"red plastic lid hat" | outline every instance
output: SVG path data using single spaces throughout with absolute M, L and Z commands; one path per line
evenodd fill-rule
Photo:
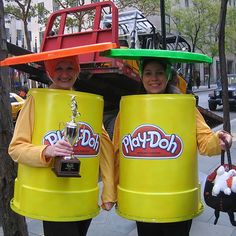
M 107 50 L 118 47 L 115 43 L 107 42 L 106 43 L 92 44 L 84 46 L 80 46 L 62 49 L 60 49 L 48 51 L 37 53 L 18 56 L 6 58 L 5 60 L 1 61 L 0 62 L 0 66 L 7 66 L 21 64 L 36 62 L 40 61 L 44 61 L 61 58 L 80 55 L 80 54 L 84 54 L 94 52 L 99 52 Z

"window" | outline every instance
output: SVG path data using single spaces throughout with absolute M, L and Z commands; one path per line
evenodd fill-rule
M 42 44 L 44 33 L 44 31 L 40 31 L 42 32 L 39 32 L 39 40 L 40 46 Z
M 30 43 L 32 40 L 32 32 L 30 31 L 28 31 L 29 35 Z
M 45 15 L 44 14 L 44 2 L 40 2 L 39 4 L 38 2 L 38 23 L 44 22 L 43 21 L 43 19 Z
M 21 41 L 22 39 L 22 30 L 17 30 L 17 39 Z
M 185 0 L 185 7 L 189 7 L 189 0 Z
M 4 13 L 4 16 L 5 20 L 9 20 L 10 19 L 9 14 Z
M 10 37 L 10 32 L 9 28 L 4 29 L 6 30 L 6 38 L 9 42 L 11 40 Z
M 59 4 L 55 1 L 53 1 L 53 11 L 56 11 L 60 9 L 60 8 Z
M 71 5 L 69 6 L 74 7 L 78 6 L 78 2 L 73 0 L 72 2 L 71 0 Z
M 233 61 L 229 60 L 227 60 L 227 74 L 232 74 L 233 72 Z

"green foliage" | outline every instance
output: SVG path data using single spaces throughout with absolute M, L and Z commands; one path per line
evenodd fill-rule
M 218 41 L 219 23 L 220 5 L 220 1 L 210 0 L 193 0 L 193 5 L 190 5 L 189 8 L 182 9 L 178 3 L 178 1 L 169 0 L 169 2 L 172 2 L 171 8 L 168 8 L 168 11 L 172 18 L 175 24 L 172 30 L 176 31 L 182 34 L 193 45 L 193 50 L 197 49 L 214 57 L 214 56 L 218 55 Z M 229 8 L 227 13 L 226 38 L 226 52 L 235 52 L 236 30 L 236 8 Z M 172 3 L 175 2 L 175 4 Z
M 90 23 L 93 22 L 94 18 L 94 11 L 89 11 L 83 12 L 85 11 L 81 12 L 78 12 L 73 14 L 69 14 L 67 15 L 66 24 L 66 33 L 80 32 L 82 30 L 86 30 L 90 28 L 92 28 L 91 27 Z M 85 1 L 83 0 L 77 1 L 79 0 L 55 0 L 56 3 L 59 9 L 64 9 L 77 6 L 81 6 L 85 4 Z M 58 30 L 56 26 L 55 24 L 54 32 Z
M 60 8 L 62 9 L 69 8 L 77 6 L 81 6 L 85 4 L 85 0 L 54 0 L 55 2 L 59 7 Z
M 119 8 L 129 7 L 133 7 L 136 8 L 142 12 L 145 16 L 157 14 L 159 12 L 160 6 L 160 1 L 154 0 L 120 0 L 116 2 Z
M 192 50 L 194 51 L 198 49 L 204 52 L 206 50 L 210 50 L 209 44 L 214 52 L 215 48 L 214 44 L 216 43 L 218 28 L 219 4 L 214 0 L 192 0 L 193 4 L 186 8 L 181 8 L 178 2 L 169 9 L 169 13 L 174 23 L 172 30 L 179 32 L 183 36 L 192 44 Z
M 180 34 L 187 39 L 192 46 L 192 51 L 199 50 L 204 53 L 211 55 L 212 57 L 218 55 L 218 37 L 219 23 L 220 5 L 220 1 L 210 0 L 193 0 L 188 2 L 190 3 L 189 7 L 183 7 L 180 3 L 184 4 L 184 1 L 176 0 L 165 0 L 165 8 L 166 12 L 171 18 L 174 24 L 172 24 L 171 28 L 172 32 L 176 32 Z M 227 17 L 226 34 L 226 52 L 236 52 L 236 9 L 234 8 L 228 7 Z M 160 1 L 146 0 L 119 0 L 118 7 L 136 7 L 144 13 L 144 15 L 153 15 L 159 13 L 159 5 Z
M 31 4 L 31 0 L 6 0 L 6 5 L 4 9 L 4 13 L 9 15 L 9 17 L 14 18 L 18 20 L 22 20 L 24 24 L 24 33 L 26 41 L 27 49 L 30 50 L 30 42 L 28 28 L 28 23 L 32 17 L 34 17 L 38 16 L 38 21 L 39 23 L 43 23 L 46 21 L 49 11 L 47 10 L 42 6 L 35 4 Z
M 12 0 L 8 0 L 6 5 L 4 9 L 5 14 L 7 14 L 11 17 L 16 18 L 14 19 L 26 21 L 29 20 L 30 17 L 34 17 L 35 15 L 35 6 L 29 6 L 30 2 L 26 0 L 22 3 L 21 2 L 23 1 L 19 1 L 20 5 L 13 4 L 17 1 Z
M 225 37 L 226 43 L 226 51 L 228 52 L 232 52 L 236 53 L 236 18 L 236 8 L 234 8 L 228 7 L 226 19 L 226 26 L 225 31 L 226 39 Z
M 35 12 L 34 15 L 34 16 L 38 16 L 38 22 L 39 24 L 46 25 L 48 18 L 47 16 L 50 14 L 50 10 L 49 12 L 43 5 L 39 4 L 36 5 L 34 10 L 32 10 L 32 13 Z

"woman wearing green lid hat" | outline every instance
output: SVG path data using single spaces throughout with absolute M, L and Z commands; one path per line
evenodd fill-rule
M 171 66 L 162 59 L 147 58 L 142 61 L 141 66 L 141 74 L 143 89 L 142 93 L 151 94 L 173 94 L 180 93 L 179 89 L 172 83 Z M 224 131 L 219 131 L 215 133 L 211 130 L 197 109 L 196 110 L 196 125 L 197 129 L 196 136 L 198 150 L 200 154 L 209 156 L 216 155 L 220 154 L 221 150 L 225 150 L 225 142 L 222 140 L 226 140 L 231 147 L 232 143 L 232 136 L 228 133 Z M 182 236 L 188 236 L 191 228 L 192 220 L 189 220 L 177 222 L 159 223 L 142 222 L 136 221 L 138 234 L 140 236 Z M 115 150 L 116 162 L 116 185 L 118 185 L 119 179 L 118 172 L 119 164 L 118 159 L 120 150 L 119 149 L 119 144 L 120 136 L 119 138 L 120 124 L 120 116 L 118 115 L 115 125 L 113 140 Z

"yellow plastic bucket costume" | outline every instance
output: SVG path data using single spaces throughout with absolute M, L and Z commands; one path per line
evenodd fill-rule
M 155 95 L 148 95 L 138 95 L 122 97 L 120 108 L 120 176 L 118 188 L 118 207 L 117 211 L 120 216 L 128 219 L 147 222 L 176 222 L 191 219 L 201 213 L 203 208 L 200 198 L 200 186 L 198 179 L 196 135 L 195 100 L 192 95 L 169 94 Z
M 42 220 L 55 221 L 75 221 L 82 220 L 94 217 L 99 213 L 98 200 L 98 182 L 100 137 L 101 133 L 103 109 L 103 100 L 101 96 L 87 93 L 73 91 L 50 89 L 32 89 L 29 93 L 33 96 L 35 103 L 35 121 L 32 143 L 36 145 L 49 144 L 54 142 L 61 138 L 63 133 L 60 124 L 71 120 L 71 96 L 74 96 L 78 104 L 78 110 L 81 114 L 78 118 L 82 125 L 79 134 L 83 136 L 75 149 L 75 156 L 78 156 L 81 162 L 80 173 L 82 178 L 64 177 L 57 177 L 51 168 L 36 168 L 20 164 L 18 167 L 18 175 L 15 181 L 15 186 L 14 197 L 11 203 L 11 207 L 15 212 L 28 217 Z

